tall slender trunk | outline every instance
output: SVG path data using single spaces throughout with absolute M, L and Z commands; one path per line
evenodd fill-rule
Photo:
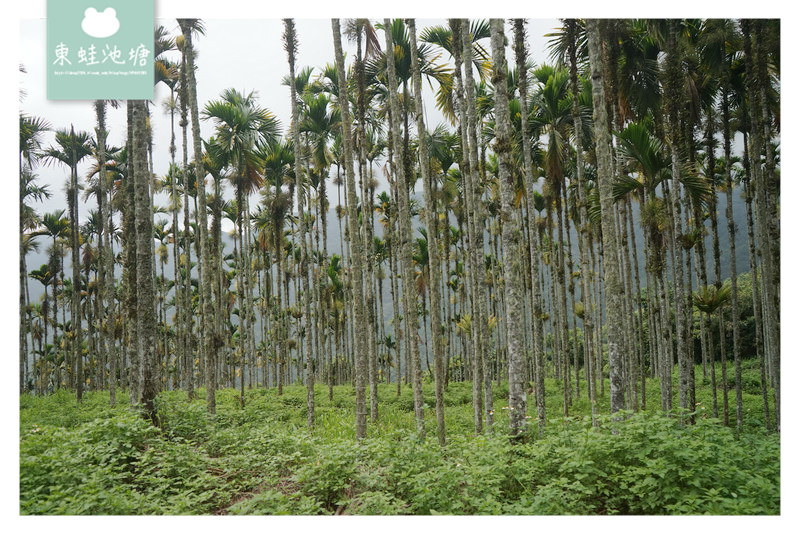
M 185 263 L 185 272 L 181 273 L 180 292 L 179 302 L 184 320 L 183 335 L 178 339 L 184 354 L 183 364 L 187 390 L 187 396 L 190 401 L 195 398 L 194 385 L 194 352 L 191 345 L 194 322 L 191 305 L 192 299 L 191 273 L 192 269 L 191 262 L 190 207 L 189 183 L 190 181 L 188 161 L 188 138 L 187 134 L 188 122 L 188 83 L 186 69 L 186 54 L 183 53 L 180 67 L 180 89 L 179 93 L 180 109 L 180 123 L 182 138 L 182 152 L 183 204 L 183 244 Z
M 483 344 L 479 340 L 480 336 L 479 325 L 480 321 L 479 314 L 480 307 L 477 292 L 477 269 L 472 252 L 475 243 L 474 220 L 477 213 L 472 207 L 471 175 L 467 111 L 466 96 L 463 85 L 461 71 L 463 46 L 458 45 L 464 41 L 461 36 L 463 24 L 468 29 L 468 23 L 460 19 L 450 19 L 449 22 L 453 36 L 453 55 L 455 63 L 455 78 L 454 107 L 459 120 L 459 133 L 461 145 L 461 156 L 460 167 L 463 182 L 467 230 L 461 234 L 466 243 L 465 248 L 471 251 L 466 254 L 468 280 L 467 285 L 471 312 L 470 337 L 471 345 L 473 416 L 476 433 L 481 433 L 483 425 L 482 406 L 482 383 L 480 379 Z
M 765 429 L 770 430 L 770 415 L 766 369 L 766 356 L 763 344 L 763 324 L 761 298 L 757 260 L 757 250 L 755 245 L 753 211 L 752 207 L 753 195 L 751 188 L 749 173 L 749 165 L 745 156 L 745 169 L 744 190 L 748 233 L 749 261 L 751 275 L 752 295 L 751 293 L 755 328 L 755 346 L 756 356 L 759 361 L 761 390 Z M 745 152 L 747 149 L 747 139 L 745 139 Z
M 759 240 L 758 244 L 761 257 L 764 311 L 764 344 L 768 366 L 772 371 L 771 375 L 774 394 L 776 429 L 780 433 L 780 287 L 779 283 L 780 267 L 779 235 L 777 229 L 777 213 L 770 209 L 773 202 L 777 207 L 777 185 L 772 174 L 772 156 L 770 126 L 766 96 L 766 77 L 764 61 L 761 42 L 761 22 L 743 20 L 744 46 L 750 119 L 750 165 L 755 192 L 756 207 L 755 211 Z M 765 163 L 762 167 L 762 154 Z
M 137 348 L 138 328 L 137 312 L 138 306 L 136 255 L 136 227 L 135 176 L 136 168 L 132 161 L 134 134 L 133 106 L 129 103 L 126 107 L 127 116 L 128 150 L 129 158 L 128 171 L 125 182 L 125 198 L 122 229 L 125 259 L 123 273 L 123 282 L 125 286 L 125 296 L 124 307 L 126 312 L 125 321 L 125 338 L 123 343 L 125 347 L 128 364 L 122 366 L 126 369 L 127 383 L 129 390 L 130 404 L 136 404 L 139 400 L 140 388 L 138 380 L 139 353 Z
M 736 227 L 733 212 L 733 200 L 734 188 L 732 179 L 731 156 L 731 134 L 729 120 L 729 75 L 726 72 L 722 90 L 722 109 L 723 147 L 725 167 L 726 209 L 727 228 L 729 244 L 731 291 L 731 314 L 733 345 L 733 355 L 735 368 L 736 412 L 737 428 L 741 430 L 743 423 L 742 388 L 741 375 L 740 346 L 741 341 L 740 334 L 740 319 L 736 254 Z
M 646 410 L 647 401 L 646 390 L 645 354 L 644 341 L 644 325 L 643 310 L 641 302 L 642 292 L 640 277 L 637 240 L 634 228 L 634 219 L 631 198 L 627 197 L 627 208 L 628 220 L 630 227 L 630 236 L 632 247 L 633 268 L 635 284 L 634 289 L 635 298 L 637 303 L 637 318 L 636 322 L 639 353 L 639 378 L 641 382 L 641 409 Z
M 493 66 L 492 71 L 492 80 L 495 90 L 496 139 L 494 149 L 498 157 L 498 177 L 502 194 L 500 217 L 502 221 L 505 309 L 507 332 L 509 391 L 509 408 L 510 430 L 512 437 L 517 438 L 523 437 L 526 427 L 525 367 L 523 342 L 524 338 L 522 316 L 524 291 L 522 283 L 523 267 L 520 247 L 522 239 L 520 227 L 513 210 L 515 183 L 512 171 L 510 121 L 508 102 L 507 67 L 505 56 L 504 19 L 491 19 L 491 42 Z
M 20 316 L 20 346 L 19 391 L 22 395 L 26 389 L 26 370 L 28 358 L 28 333 L 30 329 L 30 325 L 27 315 L 27 308 L 28 304 L 25 295 L 25 291 L 27 275 L 26 255 L 24 248 L 24 241 L 23 214 L 24 204 L 20 200 L 20 221 L 19 225 L 20 233 L 19 249 L 20 257 L 19 261 L 20 283 L 19 294 Z M 22 168 L 20 165 L 20 177 L 22 174 Z
M 238 345 L 239 381 L 240 386 L 239 403 L 241 409 L 245 408 L 244 386 L 245 376 L 245 360 L 247 349 L 247 328 L 248 306 L 246 299 L 246 260 L 245 251 L 246 245 L 244 231 L 243 213 L 246 208 L 244 176 L 239 174 L 236 189 L 236 204 L 237 210 L 236 223 L 236 236 L 238 240 L 238 254 L 235 254 L 237 269 L 237 287 L 239 311 Z M 234 366 L 231 377 L 231 386 L 236 387 L 236 374 Z
M 356 323 L 363 324 L 365 316 L 364 281 L 364 257 L 363 242 L 358 237 L 359 233 L 355 179 L 353 165 L 353 152 L 352 125 L 348 98 L 340 98 L 339 103 L 341 110 L 343 137 L 343 154 L 347 188 L 348 231 L 350 235 L 352 255 L 352 284 Z M 355 335 L 356 379 L 356 435 L 359 440 L 366 437 L 366 415 L 365 380 L 367 372 L 366 347 L 362 336 Z M 339 19 L 332 19 L 332 26 L 336 65 L 339 82 L 339 94 L 347 95 L 347 85 Z
M 75 372 L 74 377 L 77 399 L 80 403 L 82 398 L 84 381 L 83 374 L 82 333 L 81 292 L 81 263 L 79 239 L 80 239 L 78 213 L 77 155 L 74 147 L 75 139 L 74 129 L 71 130 L 73 146 L 70 156 L 72 162 L 70 166 L 69 207 L 72 276 L 72 287 L 70 315 L 73 335 L 71 344 L 72 356 L 72 362 L 75 366 L 69 369 Z
M 205 362 L 207 409 L 212 414 L 216 412 L 216 393 L 217 379 L 216 366 L 219 343 L 214 335 L 211 293 L 211 280 L 215 280 L 214 266 L 209 257 L 207 231 L 208 225 L 206 205 L 205 175 L 202 164 L 202 140 L 200 134 L 199 114 L 197 96 L 197 87 L 195 75 L 195 56 L 192 38 L 192 19 L 178 19 L 184 38 L 184 51 L 186 62 L 186 72 L 194 154 L 194 171 L 198 202 L 199 222 L 200 290 L 202 303 L 201 324 L 201 343 L 205 348 Z
M 686 297 L 683 256 L 679 240 L 682 235 L 681 200 L 681 178 L 679 152 L 679 135 L 678 112 L 680 106 L 681 76 L 679 64 L 677 37 L 677 20 L 671 20 L 668 39 L 666 77 L 666 103 L 669 119 L 669 129 L 668 142 L 670 151 L 672 191 L 671 203 L 672 207 L 672 239 L 674 243 L 672 247 L 674 278 L 678 360 L 680 376 L 680 408 L 693 412 L 694 406 L 690 404 L 690 374 L 693 369 L 693 361 L 689 361 L 687 351 L 687 322 Z
M 433 349 L 437 429 L 439 444 L 445 446 L 444 389 L 445 370 L 443 353 L 444 347 L 440 289 L 438 280 L 433 277 L 441 272 L 437 212 L 433 189 L 434 184 L 431 174 L 423 111 L 422 87 L 416 40 L 416 29 L 414 19 L 408 19 L 409 35 L 411 46 L 411 65 L 414 96 L 421 176 L 424 188 L 426 223 L 428 230 L 429 272 L 431 273 L 429 283 L 430 301 L 431 330 Z
M 540 255 L 538 251 L 538 233 L 536 225 L 534 201 L 535 183 L 531 154 L 531 144 L 528 127 L 528 78 L 526 70 L 527 52 L 524 19 L 514 19 L 515 37 L 515 51 L 518 76 L 518 87 L 520 98 L 520 113 L 526 200 L 526 213 L 530 230 L 529 246 L 531 291 L 532 295 L 533 353 L 535 392 L 539 427 L 542 431 L 546 423 L 543 350 L 542 305 L 542 297 L 538 282 L 540 275 Z
M 478 357 L 480 370 L 479 375 L 483 388 L 484 414 L 487 428 L 492 429 L 494 418 L 494 412 L 491 376 L 488 367 L 488 321 L 486 281 L 486 268 L 484 260 L 484 227 L 483 223 L 485 210 L 481 199 L 482 195 L 481 171 L 483 167 L 479 168 L 477 132 L 482 125 L 478 123 L 476 110 L 475 87 L 473 76 L 473 52 L 468 19 L 463 19 L 461 32 L 464 73 L 465 101 L 467 123 L 466 127 L 469 164 L 468 168 L 467 195 L 470 199 L 470 214 L 469 223 L 471 228 L 470 249 L 473 277 L 471 281 L 474 289 L 473 297 L 477 302 L 473 309 L 473 328 L 475 328 L 476 346 L 475 357 Z
M 283 280 L 283 228 L 276 225 L 274 229 L 274 248 L 276 256 L 276 305 L 277 351 L 276 357 L 277 361 L 276 375 L 277 383 L 277 393 L 280 397 L 283 393 L 284 377 L 284 368 L 286 364 L 287 355 L 285 333 L 285 311 L 283 305 L 283 292 L 282 288 Z M 280 193 L 280 186 L 277 186 L 277 193 Z
M 139 365 L 139 381 L 141 389 L 141 400 L 145 413 L 154 424 L 158 423 L 154 400 L 159 389 L 156 379 L 156 334 L 157 325 L 154 288 L 155 278 L 152 253 L 153 231 L 152 211 L 149 207 L 150 174 L 146 160 L 147 143 L 146 134 L 146 111 L 143 101 L 129 101 L 128 105 L 132 108 L 133 130 L 132 149 L 131 155 L 134 172 L 134 181 L 136 213 L 135 217 L 137 300 L 137 337 Z
M 402 380 L 401 361 L 401 348 L 403 344 L 402 331 L 400 323 L 401 317 L 399 311 L 399 290 L 397 276 L 395 241 L 394 235 L 397 234 L 395 228 L 396 214 L 396 204 L 394 204 L 390 212 L 389 219 L 389 225 L 390 229 L 387 240 L 389 261 L 390 283 L 390 290 L 393 313 L 393 317 L 392 321 L 395 343 L 396 395 L 400 397 L 401 391 Z
M 411 366 L 414 395 L 414 407 L 417 431 L 421 437 L 425 435 L 424 417 L 418 333 L 417 303 L 413 293 L 414 270 L 412 256 L 412 235 L 409 193 L 410 176 L 407 176 L 405 162 L 408 156 L 401 138 L 400 117 L 400 109 L 397 93 L 398 82 L 395 70 L 394 44 L 391 32 L 391 20 L 384 19 L 386 45 L 389 98 L 391 110 L 391 122 L 393 147 L 398 163 L 395 167 L 399 201 L 399 236 L 400 254 L 399 261 L 401 265 L 403 278 L 402 282 L 405 328 L 411 349 L 409 353 Z
M 366 93 L 364 64 L 362 45 L 364 30 L 362 18 L 357 20 L 355 75 L 356 79 L 356 129 L 355 148 L 357 152 L 359 181 L 361 190 L 362 220 L 360 237 L 363 241 L 365 257 L 364 290 L 365 288 L 366 336 L 369 387 L 370 391 L 370 421 L 378 421 L 377 350 L 376 335 L 377 323 L 375 308 L 373 233 L 372 203 L 370 199 L 370 179 L 367 166 L 366 132 L 365 128 L 366 116 Z
M 605 287 L 608 317 L 623 316 L 622 285 L 619 273 L 618 258 L 618 243 L 614 218 L 614 211 L 612 184 L 613 172 L 611 146 L 608 117 L 605 104 L 605 91 L 602 70 L 600 20 L 590 18 L 587 23 L 588 43 L 591 73 L 597 160 L 597 173 L 600 196 L 602 237 L 604 253 L 603 258 Z M 623 408 L 624 395 L 622 375 L 623 355 L 620 351 L 623 343 L 621 325 L 615 320 L 611 319 L 606 321 L 610 378 L 610 408 L 613 413 Z
M 99 279 L 98 296 L 99 300 L 97 318 L 100 340 L 99 345 L 103 355 L 102 359 L 108 362 L 108 384 L 110 404 L 112 408 L 116 403 L 116 359 L 114 347 L 113 327 L 114 319 L 113 311 L 114 301 L 114 262 L 111 238 L 111 232 L 113 220 L 112 211 L 106 187 L 106 174 L 105 167 L 106 163 L 105 142 L 107 133 L 106 128 L 106 100 L 96 100 L 95 105 L 97 120 L 96 136 L 97 140 L 97 153 L 99 170 L 97 195 L 98 201 L 99 227 L 99 252 L 100 256 L 98 270 Z
M 298 121 L 298 111 L 295 78 L 295 56 L 298 44 L 295 27 L 293 19 L 284 19 L 284 45 L 288 56 L 291 104 L 291 132 L 295 149 L 296 159 L 294 167 L 298 214 L 300 225 L 299 229 L 301 242 L 301 256 L 299 268 L 303 286 L 304 317 L 306 321 L 306 331 L 302 339 L 306 344 L 305 379 L 307 390 L 307 426 L 312 429 L 315 424 L 314 393 L 314 366 L 312 354 L 311 335 L 311 296 L 309 284 L 308 259 L 308 252 L 306 238 L 308 231 L 305 213 L 305 194 L 302 176 L 303 146 L 300 140 Z

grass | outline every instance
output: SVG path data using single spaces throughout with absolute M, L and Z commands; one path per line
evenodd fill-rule
M 79 406 L 68 390 L 45 397 L 20 396 L 20 510 L 22 514 L 703 514 L 774 514 L 779 512 L 779 436 L 765 432 L 756 365 L 747 361 L 743 375 L 745 425 L 739 434 L 711 417 L 710 387 L 700 385 L 702 370 L 698 368 L 698 424 L 688 427 L 660 414 L 659 382 L 648 380 L 646 413 L 628 414 L 621 420 L 607 416 L 608 400 L 602 397 L 597 427 L 592 427 L 585 390 L 570 408 L 571 417 L 562 417 L 562 395 L 555 380 L 547 383 L 548 430 L 542 435 L 531 435 L 528 443 L 513 445 L 507 439 L 506 384 L 494 386 L 496 422 L 493 434 L 474 436 L 470 383 L 451 383 L 445 398 L 448 445 L 443 449 L 436 444 L 433 385 L 424 384 L 427 440 L 416 436 L 411 388 L 404 386 L 399 397 L 394 386 L 379 385 L 379 421 L 368 424 L 368 439 L 355 444 L 354 393 L 350 386 L 335 387 L 332 402 L 324 385 L 316 388 L 316 428 L 306 429 L 306 389 L 289 385 L 281 397 L 272 389 L 246 389 L 246 409 L 240 408 L 236 389 L 219 390 L 217 415 L 206 414 L 203 389 L 191 403 L 182 390 L 159 394 L 160 428 L 151 427 L 129 404 L 126 393 L 119 393 L 117 407 L 109 408 L 107 392 L 88 392 Z M 730 391 L 731 421 L 735 422 L 735 397 Z M 536 415 L 532 397 L 528 413 Z

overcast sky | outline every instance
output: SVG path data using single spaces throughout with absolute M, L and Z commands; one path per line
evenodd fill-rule
M 281 85 L 281 80 L 289 71 L 281 40 L 283 24 L 277 19 L 230 20 L 212 19 L 205 20 L 206 34 L 195 41 L 198 52 L 197 65 L 198 100 L 201 110 L 207 101 L 218 97 L 224 89 L 232 87 L 242 91 L 257 91 L 260 104 L 274 113 L 280 120 L 285 132 L 290 122 L 289 88 Z M 46 28 L 44 19 L 23 20 L 21 29 L 22 41 L 20 61 L 28 72 L 22 75 L 22 87 L 27 93 L 20 109 L 29 114 L 45 118 L 56 128 L 68 128 L 72 124 L 78 130 L 93 132 L 95 125 L 95 115 L 90 101 L 47 101 L 45 81 Z M 296 19 L 299 41 L 298 70 L 305 66 L 321 67 L 334 60 L 330 19 Z M 154 170 L 159 176 L 167 172 L 169 161 L 169 120 L 160 107 L 170 92 L 161 83 L 156 89 L 153 125 L 154 145 Z M 55 166 L 41 166 L 37 171 L 41 183 L 50 185 L 53 198 L 35 206 L 42 213 L 66 207 L 64 185 L 68 170 Z M 538 19 L 528 21 L 529 53 L 537 64 L 547 61 L 547 41 L 543 36 L 560 25 L 557 19 Z M 124 108 L 108 110 L 109 143 L 118 147 L 124 143 L 126 129 Z M 435 107 L 433 93 L 423 80 L 426 124 L 430 129 L 445 119 Z M 173 36 L 181 32 L 174 19 L 157 19 Z M 430 25 L 446 24 L 445 19 L 418 19 L 417 24 L 418 32 Z M 202 120 L 201 129 L 203 139 L 212 135 L 213 124 Z M 355 53 L 355 47 L 343 39 L 346 54 L 351 58 Z M 45 146 L 52 144 L 54 135 L 51 131 L 45 138 Z M 84 177 L 88 162 L 79 169 L 79 176 Z M 510 46 L 507 51 L 509 62 L 514 63 Z M 180 135 L 177 131 L 178 155 L 180 159 Z M 81 219 L 85 219 L 87 208 L 82 206 Z M 157 198 L 156 204 L 164 204 L 166 200 Z M 449 61 L 445 53 L 439 61 Z M 384 44 L 382 31 L 378 39 Z

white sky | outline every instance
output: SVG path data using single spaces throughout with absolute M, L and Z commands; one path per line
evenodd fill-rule
M 198 100 L 201 110 L 207 101 L 217 98 L 224 89 L 232 87 L 242 91 L 257 90 L 260 104 L 278 117 L 285 132 L 290 120 L 289 89 L 280 83 L 289 70 L 282 42 L 283 23 L 278 19 L 205 19 L 206 34 L 196 39 Z M 46 30 L 44 19 L 26 19 L 21 22 L 21 61 L 28 73 L 21 75 L 22 87 L 28 93 L 20 108 L 28 114 L 45 118 L 56 128 L 68 128 L 71 124 L 78 130 L 94 132 L 95 116 L 91 101 L 47 101 L 45 80 Z M 305 66 L 314 66 L 316 74 L 326 63 L 334 61 L 330 19 L 295 19 L 299 40 L 298 70 Z M 170 94 L 163 84 L 156 86 L 153 124 L 154 146 L 154 171 L 160 176 L 168 170 L 170 132 L 168 116 L 162 111 L 161 104 Z M 42 213 L 66 207 L 63 185 L 68 171 L 59 166 L 41 166 L 37 170 L 40 184 L 49 184 L 53 196 L 35 207 Z M 555 19 L 537 19 L 528 21 L 529 52 L 536 63 L 547 62 L 546 40 L 543 36 L 561 24 Z M 118 147 L 124 143 L 126 130 L 125 112 L 123 108 L 108 111 L 109 143 Z M 436 108 L 433 93 L 423 80 L 427 127 L 431 128 L 445 120 Z M 175 37 L 180 31 L 174 19 L 156 19 Z M 418 34 L 426 27 L 446 23 L 445 19 L 418 19 Z M 201 120 L 201 132 L 204 139 L 212 134 L 213 124 Z M 344 52 L 350 57 L 355 56 L 355 46 L 343 39 Z M 180 135 L 176 119 L 177 159 L 181 158 Z M 51 131 L 45 138 L 45 147 L 53 142 L 54 135 Z M 79 176 L 84 177 L 88 162 L 79 169 Z M 91 206 L 81 206 L 83 219 Z M 507 51 L 509 62 L 513 63 L 510 47 Z M 441 62 L 449 60 L 446 53 L 440 58 Z M 383 34 L 379 30 L 379 40 L 383 46 Z M 164 204 L 166 200 L 157 198 L 156 204 Z M 188 156 L 192 157 L 191 143 Z

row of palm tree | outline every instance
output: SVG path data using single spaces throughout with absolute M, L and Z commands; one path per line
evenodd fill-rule
M 583 395 L 596 415 L 605 396 L 611 411 L 646 409 L 646 379 L 658 378 L 664 412 L 680 406 L 683 419 L 691 424 L 697 404 L 695 362 L 712 391 L 714 415 L 729 423 L 728 356 L 733 359 L 736 426 L 743 425 L 741 361 L 752 356 L 759 361 L 765 425 L 780 430 L 779 272 L 779 26 L 768 20 L 567 20 L 549 36 L 552 64 L 532 64 L 524 19 L 487 21 L 453 19 L 418 33 L 414 19 L 332 21 L 334 62 L 318 69 L 296 65 L 300 41 L 293 19 L 283 21 L 291 115 L 287 128 L 259 102 L 258 93 L 228 89 L 202 106 L 197 100 L 197 40 L 206 32 L 202 20 L 180 19 L 176 38 L 163 28 L 156 30 L 156 82 L 170 89 L 163 107 L 170 124 L 169 169 L 162 177 L 153 172 L 152 125 L 156 108 L 149 102 L 128 101 L 127 145 L 107 146 L 106 103 L 95 101 L 95 133 L 58 130 L 50 148 L 42 140 L 51 126 L 39 118 L 20 114 L 20 390 L 43 394 L 58 388 L 110 390 L 112 404 L 120 387 L 157 423 L 157 391 L 180 387 L 191 400 L 203 384 L 209 412 L 215 412 L 218 387 L 237 387 L 243 408 L 246 388 L 305 384 L 309 428 L 315 426 L 315 383 L 355 386 L 357 438 L 379 417 L 379 382 L 411 386 L 418 433 L 426 433 L 423 381 L 433 381 L 437 438 L 446 444 L 444 393 L 451 380 L 471 381 L 476 433 L 494 426 L 493 388 L 508 381 L 511 436 L 525 439 L 531 416 L 546 427 L 545 384 L 556 380 L 564 416 Z M 68 168 L 67 209 L 39 215 L 31 204 L 53 194 L 37 183 L 35 168 L 42 161 Z M 734 194 L 744 194 L 753 297 L 745 302 L 739 292 Z M 450 124 L 426 125 L 424 80 L 434 92 L 436 105 Z M 30 271 L 25 256 L 46 243 L 49 262 Z M 719 194 L 724 195 L 728 257 L 721 248 Z M 44 286 L 41 303 L 29 300 L 29 277 Z M 741 319 L 753 315 L 754 341 L 746 342 Z M 79 212 L 93 197 L 97 204 L 81 226 Z M 354 59 L 346 62 L 342 34 L 355 46 Z M 78 180 L 80 162 L 93 161 L 85 180 Z M 337 187 L 335 209 L 330 208 L 328 179 Z M 337 216 L 338 235 L 329 234 L 329 212 Z M 199 135 L 202 121 L 214 126 L 209 139 Z M 723 257 L 730 264 L 730 281 L 722 278 Z M 63 257 L 69 249 L 72 270 L 65 273 Z M 176 117 L 182 157 L 178 159 Z M 537 405 L 529 416 L 528 397 Z

